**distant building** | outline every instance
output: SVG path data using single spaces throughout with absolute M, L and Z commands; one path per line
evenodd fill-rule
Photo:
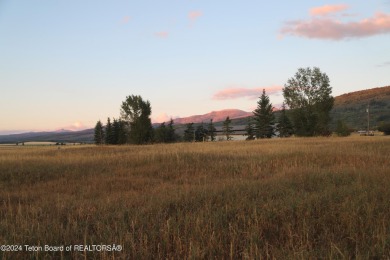
M 374 131 L 360 130 L 357 132 L 362 136 L 374 136 Z

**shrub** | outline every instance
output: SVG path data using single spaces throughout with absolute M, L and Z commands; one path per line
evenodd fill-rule
M 378 130 L 382 132 L 386 135 L 390 135 L 390 123 L 382 123 L 378 128 Z
M 336 130 L 337 135 L 340 136 L 349 136 L 351 133 L 349 128 L 343 121 L 339 120 L 338 119 Z

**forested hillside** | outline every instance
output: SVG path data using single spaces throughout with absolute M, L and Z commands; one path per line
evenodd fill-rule
M 334 126 L 338 120 L 342 120 L 350 127 L 357 130 L 362 129 L 366 129 L 368 117 L 367 109 L 369 105 L 370 119 L 370 126 L 376 127 L 383 122 L 390 122 L 390 85 L 385 87 L 376 88 L 344 94 L 335 98 L 334 108 L 331 112 L 332 122 L 332 126 Z

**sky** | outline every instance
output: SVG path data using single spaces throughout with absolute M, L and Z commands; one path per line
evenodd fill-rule
M 224 109 L 254 110 L 259 96 L 264 88 L 275 108 L 283 103 L 282 88 L 300 67 L 318 67 L 329 76 L 334 96 L 350 92 L 389 85 L 390 81 L 390 0 L 309 1 L 211 0 L 82 0 L 0 0 L 0 135 L 30 131 L 51 131 L 60 129 L 79 130 L 94 127 L 97 121 L 120 116 L 120 104 L 130 95 L 140 95 L 152 105 L 152 122 L 161 122 L 167 119 L 207 113 Z

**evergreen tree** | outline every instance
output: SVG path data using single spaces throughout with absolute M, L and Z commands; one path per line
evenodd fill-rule
M 163 143 L 167 142 L 168 136 L 168 130 L 166 126 L 164 121 L 163 123 L 161 123 L 159 127 L 155 130 L 155 141 L 159 143 Z
M 253 125 L 253 121 L 252 117 L 248 117 L 248 123 L 245 129 L 246 130 L 246 134 L 245 135 L 247 136 L 246 140 L 254 140 L 255 138 L 255 130 Z
M 201 142 L 205 141 L 205 140 L 207 137 L 207 129 L 204 128 L 203 122 L 196 128 L 195 135 L 195 141 L 197 142 Z
M 284 101 L 282 105 L 282 111 L 281 109 L 280 115 L 278 119 L 277 128 L 278 133 L 279 131 L 279 137 L 290 137 L 293 133 L 293 128 L 292 124 L 287 115 L 286 111 L 286 107 Z
M 120 120 L 114 118 L 113 121 L 112 125 L 112 129 L 111 138 L 110 137 L 111 144 L 119 144 L 119 138 L 121 130 Z
M 253 111 L 255 124 L 255 134 L 257 138 L 271 138 L 274 134 L 274 129 L 273 125 L 274 121 L 274 117 L 272 105 L 270 102 L 269 98 L 266 94 L 265 90 L 263 88 L 263 92 L 259 99 L 257 108 Z
M 126 127 L 126 122 L 120 119 L 121 118 L 117 119 L 114 118 L 113 120 L 112 127 L 111 136 L 109 139 L 111 143 L 116 145 L 119 144 L 124 144 L 127 142 Z
M 112 139 L 112 125 L 110 119 L 110 117 L 107 118 L 107 123 L 105 129 L 105 143 L 108 144 L 112 144 L 111 137 Z
M 132 96 L 126 96 L 126 100 L 122 104 L 121 109 L 121 113 L 123 120 L 125 120 L 129 127 L 128 139 L 130 143 L 139 144 L 143 144 L 148 143 L 152 140 L 153 136 L 153 130 L 150 117 L 151 113 L 151 106 L 149 101 L 144 101 L 141 96 L 130 95 Z
M 103 125 L 100 120 L 96 123 L 96 125 L 94 131 L 94 138 L 95 144 L 100 145 L 104 143 L 104 134 Z
M 223 133 L 226 137 L 227 141 L 232 140 L 232 138 L 231 134 L 235 133 L 234 132 L 233 127 L 229 124 L 231 124 L 231 119 L 230 121 L 229 115 L 223 123 L 223 128 L 222 126 Z
M 309 68 L 299 68 L 294 77 L 289 79 L 285 85 L 283 90 L 283 94 L 286 103 L 291 110 L 295 133 L 299 136 L 305 136 L 328 135 L 330 132 L 328 126 L 330 120 L 330 116 L 329 114 L 333 106 L 334 99 L 331 95 L 332 89 L 329 82 L 329 78 L 326 74 L 321 72 L 319 68 L 315 67 L 313 69 Z
M 171 119 L 169 125 L 168 123 L 167 132 L 167 142 L 171 143 L 176 141 L 176 136 L 174 126 L 174 122 L 172 118 Z
M 120 119 L 118 119 L 119 125 L 119 131 L 117 139 L 117 143 L 120 144 L 125 144 L 127 141 L 127 137 L 126 132 L 127 134 L 126 127 L 126 122 Z
M 194 140 L 194 130 L 193 123 L 190 123 L 186 124 L 186 130 L 184 132 L 184 138 L 183 136 L 184 141 L 189 142 L 195 141 Z
M 208 134 L 210 138 L 210 141 L 215 141 L 216 137 L 216 128 L 215 128 L 213 123 L 213 119 L 210 119 L 210 123 L 208 125 Z

